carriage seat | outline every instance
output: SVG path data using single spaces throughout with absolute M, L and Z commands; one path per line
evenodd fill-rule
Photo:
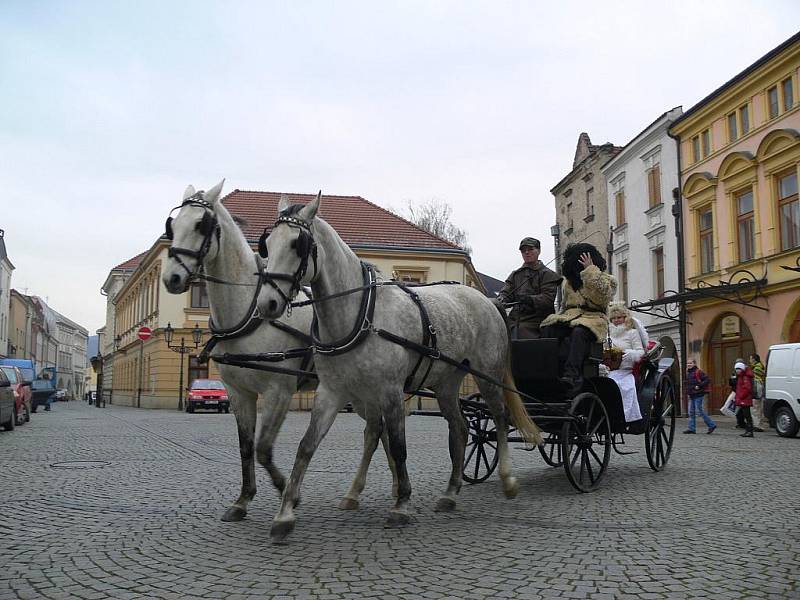
M 538 339 L 524 339 L 512 340 L 512 371 L 515 381 L 535 380 L 539 381 L 546 380 L 557 381 L 563 374 L 564 365 L 569 348 L 569 339 L 560 340 L 553 338 L 540 338 Z M 591 345 L 590 354 L 584 365 L 584 378 L 598 377 L 599 368 L 603 355 L 602 343 L 596 342 Z

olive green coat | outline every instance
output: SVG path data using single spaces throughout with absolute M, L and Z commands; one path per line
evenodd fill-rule
M 540 260 L 533 266 L 525 264 L 511 273 L 506 280 L 504 288 L 498 293 L 498 298 L 503 304 L 518 303 L 512 308 L 509 318 L 509 325 L 514 326 L 518 325 L 527 329 L 538 330 L 542 319 L 555 312 L 555 298 L 561 277 L 545 266 Z
M 595 265 L 591 265 L 580 272 L 583 285 L 580 290 L 575 290 L 566 279 L 562 287 L 563 299 L 560 313 L 549 316 L 541 323 L 542 327 L 559 323 L 567 323 L 570 327 L 583 326 L 590 330 L 596 337 L 598 341 L 606 340 L 608 328 L 607 312 L 609 304 L 614 297 L 617 287 L 617 282 L 614 277 L 602 271 Z

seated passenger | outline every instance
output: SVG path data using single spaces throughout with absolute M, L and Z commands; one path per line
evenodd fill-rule
M 592 343 L 606 338 L 608 326 L 606 313 L 609 303 L 614 296 L 617 286 L 616 279 L 605 272 L 606 262 L 597 249 L 589 243 L 571 244 L 566 248 L 562 265 L 562 274 L 566 278 L 562 286 L 563 296 L 561 310 L 556 314 L 550 315 L 542 321 L 542 337 L 568 340 L 569 346 L 562 380 L 570 396 L 576 395 L 583 387 L 583 366 L 590 353 Z
M 626 422 L 639 421 L 642 417 L 637 397 L 636 382 L 632 370 L 635 363 L 642 359 L 645 353 L 640 332 L 630 312 L 622 302 L 611 304 L 608 314 L 611 322 L 609 326 L 609 335 L 612 346 L 623 350 L 622 360 L 618 369 L 610 371 L 609 377 L 615 381 L 620 390 Z

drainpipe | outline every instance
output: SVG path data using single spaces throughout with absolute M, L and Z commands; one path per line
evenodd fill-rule
M 677 152 L 678 187 L 673 189 L 673 200 L 672 213 L 675 219 L 675 232 L 677 240 L 678 260 L 679 294 L 683 294 L 685 290 L 685 258 L 683 221 L 681 193 L 682 181 L 682 169 L 680 136 L 671 134 L 667 128 L 668 136 L 675 140 Z M 681 394 L 680 406 L 682 407 L 684 398 L 683 388 L 684 370 L 680 360 L 688 361 L 687 318 L 685 302 L 679 304 L 680 309 L 679 318 L 679 332 L 681 340 L 681 355 L 679 359 L 679 366 L 680 378 L 678 383 Z M 708 369 L 708 365 L 704 366 Z

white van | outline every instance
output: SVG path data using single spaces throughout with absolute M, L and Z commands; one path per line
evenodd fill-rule
M 792 437 L 796 435 L 800 426 L 800 343 L 791 343 L 774 345 L 770 347 L 767 359 L 764 411 L 771 425 L 775 427 L 778 434 L 784 437 Z

